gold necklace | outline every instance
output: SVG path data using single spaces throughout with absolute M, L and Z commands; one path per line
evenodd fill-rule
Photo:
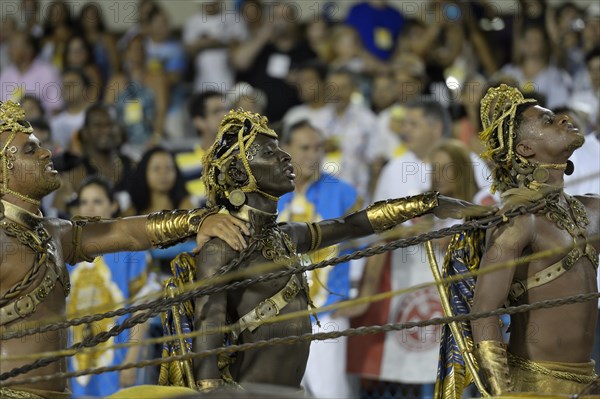
M 578 235 L 579 231 L 577 230 L 584 230 L 589 223 L 589 219 L 582 203 L 573 197 L 565 197 L 569 208 L 568 210 L 560 204 L 560 197 L 561 191 L 549 194 L 546 198 L 546 206 L 544 212 L 547 218 L 562 230 L 566 230 L 574 239 Z

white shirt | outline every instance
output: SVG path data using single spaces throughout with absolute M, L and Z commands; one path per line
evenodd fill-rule
M 600 194 L 600 163 L 599 159 L 600 153 L 600 141 L 597 133 L 591 133 L 585 136 L 585 142 L 583 146 L 575 151 L 570 159 L 574 164 L 575 168 L 573 174 L 569 176 L 565 175 L 565 192 L 571 195 Z
M 182 38 L 185 45 L 190 45 L 202 36 L 210 37 L 219 40 L 226 45 L 236 41 L 246 40 L 247 32 L 241 16 L 227 13 L 221 13 L 214 15 L 205 15 L 199 12 L 187 20 L 183 29 Z M 224 92 L 232 88 L 235 82 L 233 69 L 229 63 L 229 48 L 224 47 L 201 50 L 195 57 L 195 70 L 196 76 L 194 86 L 196 91 L 214 90 Z
M 333 109 L 333 105 L 325 105 L 319 108 L 314 108 L 305 104 L 300 104 L 289 109 L 283 117 L 282 119 L 284 126 L 286 129 L 298 122 L 305 120 L 309 121 L 311 125 L 312 125 L 321 131 L 327 138 L 326 126 L 326 122 L 330 113 Z
M 52 140 L 64 149 L 68 148 L 74 133 L 82 128 L 84 124 L 85 114 L 85 110 L 75 114 L 64 111 L 51 118 L 49 122 L 51 128 Z
M 543 94 L 546 98 L 546 108 L 553 109 L 567 105 L 570 95 L 570 91 L 572 87 L 572 80 L 567 73 L 563 70 L 551 65 L 546 68 L 536 75 L 533 81 L 529 82 L 525 77 L 521 68 L 512 64 L 502 67 L 502 72 L 515 78 L 522 87 L 532 83 L 534 90 Z M 526 98 L 526 93 L 524 93 Z
M 338 177 L 349 182 L 356 188 L 362 198 L 366 198 L 369 179 L 369 163 L 368 150 L 377 140 L 377 122 L 375 114 L 363 104 L 351 103 L 342 116 L 337 115 L 333 107 L 328 107 L 324 114 L 324 133 L 326 138 L 334 138 L 340 146 L 340 152 L 328 154 L 326 162 L 337 164 L 339 168 Z
M 372 144 L 368 150 L 368 155 L 369 159 L 373 160 L 379 157 L 382 157 L 386 159 L 392 159 L 395 155 L 396 149 L 401 146 L 401 140 L 397 134 L 391 130 L 390 126 L 391 120 L 391 116 L 393 108 L 398 106 L 394 104 L 381 112 L 376 117 L 376 130 L 377 138 Z

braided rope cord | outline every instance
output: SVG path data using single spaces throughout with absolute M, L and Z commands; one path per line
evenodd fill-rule
M 435 239 L 473 229 L 488 229 L 506 221 L 510 218 L 540 210 L 545 206 L 544 200 L 527 207 L 523 206 L 497 216 L 491 216 L 423 234 L 418 236 L 393 241 L 389 243 L 306 266 L 277 271 L 225 285 L 221 285 L 204 288 L 200 287 L 172 298 L 160 299 L 132 307 L 57 323 L 49 325 L 11 333 L 3 335 L 1 339 L 12 339 L 43 332 L 54 331 L 76 325 L 89 323 L 106 318 L 147 310 L 145 313 L 137 313 L 109 330 L 87 338 L 69 348 L 77 349 L 95 346 L 148 319 L 168 309 L 173 305 L 199 296 L 246 287 L 256 283 L 288 276 L 299 273 L 375 255 L 406 247 L 423 243 Z M 8 379 L 55 362 L 66 356 L 54 356 L 37 360 L 29 364 L 14 369 L 0 375 L 0 381 Z M 250 253 L 250 246 L 231 262 L 232 266 L 224 266 L 230 270 L 240 264 Z
M 498 316 L 506 314 L 510 315 L 540 309 L 545 309 L 595 300 L 600 297 L 600 293 L 593 292 L 561 298 L 546 300 L 522 305 L 496 309 L 489 311 L 453 316 L 435 318 L 416 322 L 396 323 L 390 323 L 382 325 L 367 326 L 325 333 L 308 333 L 295 336 L 281 337 L 249 343 L 217 348 L 200 352 L 148 360 L 135 363 L 130 363 L 106 367 L 88 369 L 70 372 L 61 372 L 49 375 L 32 377 L 4 382 L 0 382 L 0 387 L 37 383 L 39 382 L 108 372 L 156 365 L 164 363 L 192 359 L 200 359 L 225 353 L 239 352 L 278 345 L 292 345 L 297 343 L 318 340 L 324 340 L 343 337 L 357 336 L 431 326 L 448 324 L 454 322 L 465 322 L 493 316 Z M 0 378 L 4 380 L 12 377 Z

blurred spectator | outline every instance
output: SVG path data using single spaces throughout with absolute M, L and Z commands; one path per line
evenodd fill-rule
M 25 112 L 26 120 L 30 121 L 32 120 L 44 118 L 45 114 L 41 101 L 36 96 L 32 95 L 26 95 L 20 101 L 21 105 Z
M 472 202 L 475 196 L 479 190 L 476 179 L 470 152 L 462 143 L 456 140 L 443 140 L 431 150 L 428 156 L 428 160 L 432 167 L 431 184 L 431 190 L 436 191 L 443 195 Z
M 311 61 L 306 62 L 300 66 L 297 72 L 297 83 L 299 95 L 302 104 L 290 108 L 286 113 L 283 118 L 284 127 L 288 127 L 301 120 L 306 119 L 317 128 L 323 130 L 325 127 L 325 116 L 330 105 L 326 103 L 326 79 L 328 71 L 326 65 L 315 59 Z
M 327 79 L 328 105 L 324 118 L 324 129 L 323 133 L 327 141 L 326 149 L 328 153 L 325 163 L 325 170 L 337 177 L 352 184 L 363 199 L 368 199 L 369 167 L 368 149 L 374 145 L 377 135 L 374 129 L 376 125 L 376 118 L 373 112 L 365 105 L 357 91 L 357 76 L 348 70 L 339 70 L 331 73 Z
M 365 377 L 408 384 L 422 384 L 420 397 L 425 398 L 433 392 L 433 383 L 436 379 L 439 345 L 437 328 L 423 328 L 402 332 L 398 337 L 395 333 L 365 337 L 349 338 L 349 348 L 348 371 Z M 450 134 L 451 124 L 449 112 L 438 102 L 431 99 L 416 99 L 405 105 L 405 112 L 401 135 L 409 151 L 392 159 L 384 168 L 379 178 L 373 199 L 377 201 L 425 192 L 430 189 L 430 168 L 426 161 L 430 149 Z M 386 291 L 400 289 L 433 280 L 426 261 L 420 250 L 398 249 L 392 253 L 369 258 L 366 265 L 359 296 L 367 296 Z M 354 326 L 394 322 L 425 320 L 443 314 L 436 287 L 427 287 L 410 294 L 370 304 L 356 306 L 348 314 L 352 316 L 365 315 L 353 321 Z M 428 231 L 432 225 L 424 218 L 403 223 L 403 229 L 412 226 Z M 374 350 L 382 346 L 384 350 Z
M 597 2 L 591 2 L 586 9 L 584 23 L 584 28 L 582 33 L 583 47 L 584 52 L 592 51 L 595 47 L 600 45 L 600 4 Z
M 130 27 L 117 42 L 117 47 L 119 51 L 124 51 L 130 40 L 138 36 L 144 36 L 148 34 L 149 28 L 149 20 L 150 14 L 159 7 L 154 0 L 138 0 L 137 7 L 137 22 Z
M 11 36 L 17 31 L 17 24 L 16 20 L 12 17 L 8 16 L 4 16 L 1 21 L 0 28 L 0 72 L 10 65 L 10 45 L 9 45 Z
M 73 20 L 69 6 L 64 0 L 58 0 L 50 3 L 45 13 L 43 41 L 43 46 L 40 57 L 46 61 L 54 65 L 58 69 L 62 71 L 64 59 L 64 53 L 67 41 L 74 33 L 75 26 Z
M 81 10 L 79 14 L 78 29 L 81 33 L 87 42 L 91 44 L 93 49 L 93 57 L 100 70 L 103 83 L 108 81 L 110 76 L 117 72 L 119 65 L 119 57 L 117 50 L 115 36 L 107 31 L 101 9 L 97 3 L 87 3 Z
M 222 11 L 223 0 L 213 0 L 200 3 L 200 11 L 188 19 L 183 29 L 182 38 L 189 55 L 194 59 L 195 75 L 194 90 L 198 92 L 209 90 L 214 90 L 224 92 L 232 88 L 235 82 L 234 70 L 230 64 L 229 55 L 229 47 L 246 39 L 246 31 L 243 23 L 238 15 Z
M 102 94 L 102 89 L 104 82 L 102 79 L 101 71 L 96 63 L 91 45 L 85 40 L 83 36 L 76 35 L 69 38 L 66 43 L 63 56 L 63 70 L 72 69 L 79 69 L 84 72 L 89 82 L 88 89 L 86 96 L 87 101 L 92 104 L 98 101 Z
M 52 155 L 54 156 L 62 151 L 62 149 L 58 143 L 54 139 L 50 124 L 43 118 L 38 118 L 36 119 L 32 119 L 30 122 L 33 127 L 35 136 L 40 140 L 40 147 L 45 148 L 51 151 Z
M 398 10 L 388 4 L 387 0 L 370 0 L 352 6 L 346 19 L 346 23 L 357 30 L 362 40 L 364 47 L 372 54 L 382 60 L 388 60 L 393 54 L 397 41 L 397 39 L 405 23 L 405 18 Z
M 204 205 L 206 201 L 206 192 L 204 184 L 201 178 L 202 174 L 202 164 L 204 156 L 213 143 L 217 135 L 220 124 L 228 109 L 224 95 L 215 91 L 207 91 L 193 95 L 189 102 L 188 111 L 198 138 L 199 138 L 192 151 L 177 154 L 176 159 L 176 163 L 181 170 L 187 183 L 186 187 L 189 192 L 196 197 L 201 205 Z
M 0 101 L 12 100 L 18 102 L 26 95 L 33 95 L 40 99 L 47 113 L 52 113 L 62 108 L 63 102 L 60 93 L 60 77 L 57 69 L 47 62 L 37 58 L 39 47 L 38 41 L 32 36 L 24 32 L 18 32 L 12 35 L 10 42 L 10 65 L 0 73 Z
M 557 7 L 547 7 L 546 12 L 546 26 L 552 45 L 555 60 L 557 66 L 567 71 L 571 76 L 575 76 L 584 67 L 584 53 L 582 47 L 581 32 L 584 28 L 584 24 L 581 11 L 573 2 L 567 2 Z
M 478 135 L 482 130 L 480 115 L 480 102 L 483 97 L 486 84 L 486 79 L 477 73 L 466 77 L 465 83 L 461 86 L 459 101 L 463 114 L 458 118 L 454 122 L 453 132 L 452 136 L 460 141 L 472 151 L 476 153 L 482 153 L 485 149 Z
M 260 26 L 250 31 L 250 36 L 248 40 L 233 47 L 231 56 L 233 64 L 238 72 L 237 81 L 244 81 L 261 90 L 266 94 L 268 100 L 265 114 L 271 122 L 280 121 L 283 116 L 290 108 L 298 103 L 297 90 L 287 81 L 291 71 L 301 63 L 317 57 L 298 32 L 298 18 L 295 7 L 282 2 L 273 4 L 273 9 L 268 12 L 264 10 L 260 11 L 261 21 Z
M 427 27 L 419 41 L 413 45 L 413 51 L 418 55 L 423 58 L 426 64 L 427 75 L 431 86 L 439 85 L 445 89 L 447 69 L 451 67 L 463 53 L 465 46 L 465 40 L 463 28 L 463 18 L 461 6 L 452 0 L 436 0 L 423 7 L 424 19 Z M 467 72 L 466 65 L 462 65 L 463 70 L 456 71 L 457 67 L 451 72 L 462 82 Z M 436 95 L 434 87 L 430 90 Z M 439 100 L 445 98 L 440 96 Z
M 168 209 L 192 209 L 193 207 L 188 193 L 185 187 L 184 180 L 172 154 L 163 148 L 155 147 L 144 153 L 131 180 L 131 184 L 129 188 L 129 192 L 136 214 L 141 215 L 149 214 L 153 212 Z
M 306 23 L 305 32 L 306 39 L 311 50 L 316 54 L 318 59 L 323 62 L 328 63 L 331 58 L 331 42 L 330 44 L 331 29 L 327 20 L 321 16 L 313 18 Z
M 576 111 L 567 107 L 553 110 L 556 114 L 566 114 L 575 127 L 579 129 L 581 134 L 585 134 L 585 141 L 582 147 L 573 153 L 570 160 L 575 166 L 574 172 L 570 175 L 565 175 L 565 191 L 571 195 L 600 194 L 600 163 L 598 159 L 600 152 L 600 136 L 599 129 L 591 130 L 587 130 L 585 121 L 581 119 Z
M 339 69 L 344 68 L 356 73 L 360 73 L 376 75 L 379 72 L 383 72 L 387 70 L 385 63 L 374 56 L 364 49 L 357 31 L 352 27 L 344 25 L 338 25 L 332 29 L 331 40 L 331 60 L 328 65 L 333 69 Z
M 19 30 L 22 30 L 30 34 L 36 38 L 41 38 L 44 32 L 43 28 L 39 22 L 39 18 L 40 4 L 39 0 L 20 0 L 20 9 L 21 17 L 19 20 Z
M 62 212 L 66 212 L 68 203 L 73 199 L 74 187 L 78 187 L 87 176 L 94 175 L 100 175 L 107 179 L 115 188 L 120 208 L 125 213 L 130 207 L 130 198 L 126 191 L 129 186 L 135 166 L 134 162 L 121 152 L 124 135 L 117 124 L 108 106 L 97 104 L 87 108 L 84 120 L 84 125 L 79 134 L 81 142 L 82 154 L 69 169 L 61 174 L 62 184 L 56 195 L 54 207 Z
M 546 31 L 542 25 L 531 25 L 525 27 L 522 35 L 523 39 L 517 42 L 517 57 L 512 64 L 507 65 L 502 68 L 502 72 L 515 78 L 526 95 L 532 92 L 538 92 L 546 96 L 548 108 L 552 109 L 566 104 L 569 97 L 572 83 L 571 79 L 566 72 L 550 64 L 550 42 Z
M 75 133 L 83 127 L 86 109 L 91 105 L 88 99 L 87 94 L 90 86 L 90 82 L 82 69 L 66 69 L 62 75 L 62 97 L 65 103 L 65 107 L 62 112 L 50 118 L 54 139 L 60 147 L 64 149 L 68 148 Z
M 186 68 L 186 60 L 185 53 L 182 46 L 174 37 L 168 16 L 165 10 L 157 8 L 151 11 L 149 18 L 149 27 L 145 44 L 147 55 L 147 61 L 151 70 L 162 71 L 167 75 L 171 87 L 176 86 L 181 80 Z
M 71 291 L 67 305 L 67 316 L 71 318 L 97 311 L 109 311 L 123 306 L 125 302 L 129 302 L 139 294 L 147 279 L 147 252 L 120 252 L 97 257 L 91 262 L 82 262 L 69 267 L 71 286 Z M 77 371 L 91 367 L 105 367 L 138 362 L 141 346 L 114 349 L 110 347 L 116 344 L 143 340 L 146 328 L 144 324 L 140 324 L 134 329 L 126 331 L 98 345 L 97 349 L 107 349 L 89 353 L 79 352 L 69 359 L 68 367 L 70 371 Z M 115 218 L 118 214 L 119 207 L 111 186 L 106 180 L 98 177 L 92 177 L 83 181 L 77 192 L 78 215 L 89 217 Z M 71 392 L 76 397 L 90 396 L 103 397 L 114 393 L 124 386 L 129 386 L 135 384 L 137 369 L 133 368 L 119 372 L 117 371 L 71 378 Z M 126 315 L 121 317 L 107 318 L 94 322 L 71 327 L 69 332 L 72 343 L 79 342 L 89 336 L 109 329 L 116 323 L 121 323 L 130 316 Z
M 401 32 L 398 38 L 398 42 L 396 46 L 395 55 L 400 55 L 408 53 L 413 53 L 417 54 L 420 50 L 420 44 L 427 32 L 427 25 L 423 18 L 415 18 L 406 19 Z
M 383 111 L 391 106 L 396 100 L 396 91 L 389 88 L 394 86 L 394 78 L 392 72 L 379 74 L 373 76 L 370 102 L 372 111 L 378 116 Z
M 331 174 L 321 172 L 321 167 L 324 160 L 324 138 L 322 133 L 315 128 L 307 121 L 303 120 L 291 125 L 283 139 L 284 144 L 283 148 L 291 155 L 296 176 L 296 187 L 294 192 L 283 195 L 278 202 L 279 222 L 317 222 L 324 219 L 341 217 L 354 211 L 360 207 L 360 200 L 357 192 L 352 186 Z M 352 397 L 346 374 L 346 337 L 328 341 L 315 341 L 311 343 L 311 348 L 302 384 L 305 390 L 314 397 L 331 398 L 345 398 Z M 345 262 L 329 268 L 315 270 L 308 273 L 310 295 L 316 307 L 326 306 L 349 298 L 350 282 L 349 263 Z M 313 332 L 341 331 L 349 327 L 348 318 L 336 313 L 320 313 L 318 317 L 320 322 L 320 327 L 313 322 Z M 315 263 L 336 256 L 351 252 L 349 248 L 340 250 L 339 246 L 332 246 L 310 254 L 311 262 Z
M 402 105 L 424 94 L 427 88 L 427 76 L 425 70 L 425 64 L 419 57 L 413 54 L 406 54 L 396 57 L 393 67 L 394 73 L 394 81 L 392 87 L 387 89 L 396 94 L 395 103 L 390 107 L 378 114 L 377 121 L 377 126 L 376 130 L 377 138 L 374 146 L 370 147 L 368 155 L 370 159 L 379 159 L 388 160 L 395 156 L 401 155 L 405 150 L 399 138 L 399 132 L 402 121 L 403 112 Z
M 149 70 L 155 72 L 161 72 L 167 75 L 169 92 L 169 96 L 166 119 L 165 120 L 165 131 L 170 135 L 174 137 L 182 137 L 184 133 L 183 122 L 183 105 L 185 102 L 185 93 L 182 80 L 187 67 L 187 61 L 185 52 L 181 43 L 174 37 L 167 13 L 159 7 L 150 12 L 149 19 L 149 28 L 145 45 L 147 57 L 147 62 Z
M 265 93 L 251 86 L 245 82 L 240 82 L 234 86 L 228 95 L 228 101 L 231 105 L 231 109 L 238 109 L 240 108 L 246 111 L 263 115 L 267 105 L 267 99 Z
M 569 101 L 570 106 L 576 110 L 583 112 L 585 115 L 585 128 L 589 127 L 594 124 L 598 115 L 600 106 L 600 44 L 596 48 L 591 50 L 585 57 L 585 64 L 586 66 L 585 73 L 581 73 L 579 89 L 574 92 Z
M 142 39 L 139 35 L 129 41 L 123 56 L 121 72 L 115 75 L 108 84 L 105 94 L 105 103 L 114 104 L 117 111 L 117 120 L 124 127 L 128 142 L 140 150 L 147 146 L 157 145 L 163 138 L 164 126 L 168 100 L 168 82 L 166 76 L 159 71 L 150 70 L 147 66 L 145 50 Z

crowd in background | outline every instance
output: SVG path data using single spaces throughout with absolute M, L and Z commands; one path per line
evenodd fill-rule
M 289 2 L 252 0 L 198 2 L 197 12 L 180 27 L 171 25 L 169 9 L 151 0 L 137 2 L 137 22 L 121 33 L 108 30 L 103 9 L 94 2 L 83 2 L 76 15 L 66 1 L 52 1 L 42 19 L 38 0 L 20 0 L 16 14 L 0 16 L 0 100 L 20 101 L 43 146 L 52 150 L 55 167 L 62 173 L 63 187 L 42 202 L 45 215 L 115 217 L 206 205 L 202 180 L 202 158 L 216 137 L 220 120 L 230 108 L 240 108 L 266 115 L 285 149 L 291 153 L 298 178 L 296 191 L 280 201 L 281 220 L 312 221 L 339 216 L 372 202 L 431 190 L 481 204 L 493 204 L 499 198 L 489 193 L 489 168 L 481 158 L 479 102 L 488 87 L 504 82 L 515 86 L 547 108 L 568 114 L 586 138 L 586 145 L 574 155 L 575 172 L 567 181 L 566 191 L 572 194 L 600 193 L 599 165 L 600 95 L 600 4 L 595 1 L 548 6 L 543 0 L 517 0 L 512 13 L 502 14 L 489 1 L 432 0 L 401 9 L 384 0 L 356 1 L 345 16 L 332 13 L 332 2 L 321 2 L 319 17 L 301 18 Z M 311 354 L 320 353 L 323 359 L 310 359 L 304 387 L 317 397 L 430 397 L 437 367 L 437 331 L 424 329 L 344 341 L 314 343 Z M 334 272 L 311 275 L 311 293 L 322 306 L 356 295 L 363 296 L 431 281 L 423 251 L 406 249 L 333 268 Z M 159 289 L 170 260 L 179 252 L 193 249 L 193 242 L 145 254 L 123 253 L 118 259 L 103 257 L 84 265 L 87 279 L 74 267 L 73 299 L 94 278 L 98 299 L 72 305 L 72 309 L 115 304 Z M 442 315 L 435 289 L 331 314 L 326 319 L 331 328 L 425 319 Z M 156 369 L 73 379 L 74 393 L 103 396 L 122 385 L 156 382 Z M 114 364 L 159 354 L 161 350 L 143 346 L 139 352 L 74 357 L 69 366 L 76 369 Z M 444 222 L 423 218 L 396 233 L 409 235 L 445 226 Z M 139 330 L 136 339 L 161 334 L 160 321 L 156 320 Z M 358 243 L 311 256 L 313 261 L 367 245 Z M 102 325 L 71 332 L 77 340 Z M 440 255 L 447 242 L 439 242 Z

